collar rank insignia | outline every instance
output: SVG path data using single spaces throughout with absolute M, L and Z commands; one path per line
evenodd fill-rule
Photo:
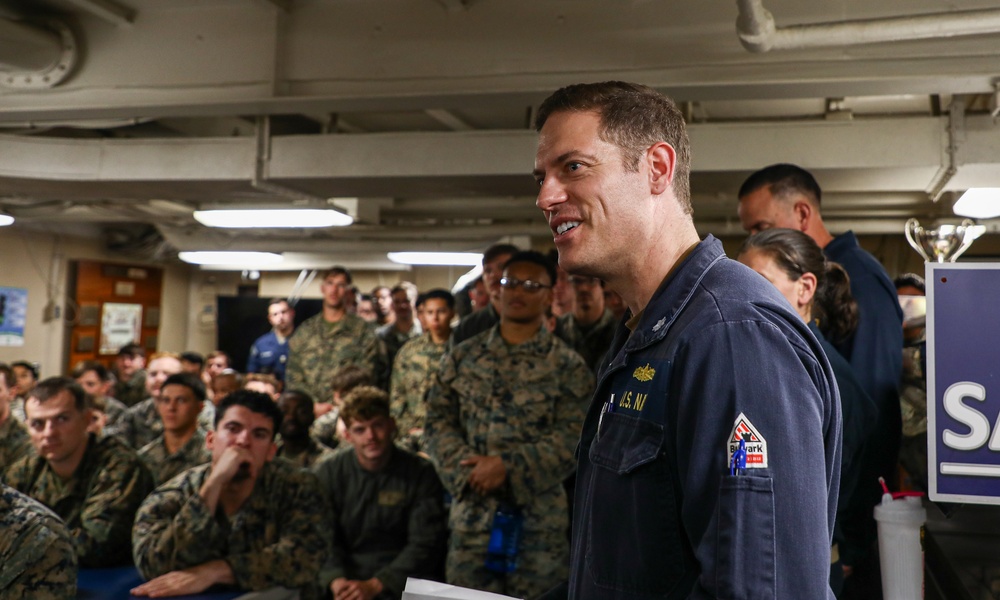
M 657 321 L 657 323 L 652 327 L 652 331 L 655 332 L 659 331 L 665 324 L 666 322 L 666 318 L 664 317 Z
M 633 376 L 635 379 L 641 382 L 649 382 L 654 378 L 655 374 L 655 369 L 650 367 L 649 362 L 645 366 L 639 367 L 634 371 Z

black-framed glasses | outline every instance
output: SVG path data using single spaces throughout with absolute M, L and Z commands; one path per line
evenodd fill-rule
M 543 289 L 551 288 L 553 286 L 530 280 L 521 280 L 514 278 L 502 277 L 500 280 L 501 287 L 508 289 L 513 289 L 519 287 L 530 293 L 534 293 Z

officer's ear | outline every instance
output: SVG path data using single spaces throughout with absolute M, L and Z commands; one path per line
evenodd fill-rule
M 649 170 L 649 176 L 650 190 L 653 195 L 661 195 L 670 188 L 675 174 L 676 160 L 676 153 L 673 147 L 665 142 L 658 142 L 647 149 L 643 159 L 647 163 Z

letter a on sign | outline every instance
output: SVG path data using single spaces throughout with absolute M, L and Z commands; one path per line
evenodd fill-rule
M 739 441 L 742 439 L 746 440 L 746 451 L 747 457 L 746 468 L 768 468 L 768 458 L 766 440 L 742 412 L 736 420 L 728 442 L 727 465 L 730 458 L 739 447 Z

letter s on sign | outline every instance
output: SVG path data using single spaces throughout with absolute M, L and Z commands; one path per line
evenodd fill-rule
M 942 437 L 944 444 L 955 450 L 976 450 L 988 442 L 990 431 L 990 424 L 987 418 L 976 409 L 966 405 L 961 401 L 965 397 L 970 397 L 979 401 L 984 401 L 986 397 L 986 391 L 983 386 L 972 382 L 960 382 L 950 385 L 945 392 L 943 402 L 945 410 L 949 416 L 970 428 L 969 434 L 961 435 L 949 430 L 945 430 Z

